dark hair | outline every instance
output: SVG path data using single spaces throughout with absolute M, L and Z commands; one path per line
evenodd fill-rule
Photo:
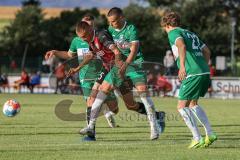
M 79 21 L 76 26 L 76 32 L 84 32 L 88 31 L 88 30 L 90 26 L 87 22 L 81 21 Z
M 116 15 L 114 16 L 122 16 L 123 15 L 123 11 L 119 8 L 118 7 L 114 7 L 110 9 L 107 14 L 108 18 L 110 16 Z
M 176 27 L 180 26 L 180 17 L 178 13 L 172 11 L 168 11 L 166 12 L 165 12 L 161 20 L 161 26 L 164 27 L 169 26 Z
M 82 19 L 86 19 L 87 21 L 91 21 L 95 19 L 93 15 L 89 13 L 85 14 L 82 18 Z

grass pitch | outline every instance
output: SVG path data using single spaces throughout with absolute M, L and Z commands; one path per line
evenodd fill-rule
M 118 159 L 122 160 L 137 159 L 149 160 L 153 159 L 170 160 L 174 159 L 179 160 L 186 160 L 190 159 L 197 160 L 208 160 L 239 159 L 240 151 L 240 100 L 201 99 L 200 103 L 205 109 L 215 132 L 218 134 L 219 138 L 210 148 L 204 149 L 189 150 L 187 147 L 190 142 L 191 135 L 188 129 L 177 113 L 176 106 L 177 100 L 173 98 L 153 98 L 157 109 L 165 110 L 167 114 L 166 121 L 166 129 L 158 141 L 149 141 L 149 127 L 145 117 L 136 115 L 135 113 L 127 110 L 121 101 L 119 102 L 120 110 L 116 120 L 120 127 L 113 129 L 109 128 L 103 116 L 98 120 L 97 127 L 97 142 L 82 142 L 82 137 L 78 133 L 79 129 L 85 126 L 85 121 L 63 121 L 55 115 L 55 105 L 62 100 L 67 99 L 73 100 L 71 113 L 85 112 L 85 103 L 82 97 L 71 95 L 41 95 L 37 94 L 33 95 L 29 94 L 0 94 L 0 102 L 1 106 L 8 98 L 15 98 L 21 103 L 22 109 L 19 115 L 13 118 L 6 117 L 0 113 L 0 160 L 25 160 L 29 159 L 33 160 L 37 159 L 52 160 L 54 159 L 59 160 L 77 159 L 81 160 L 88 159 L 100 160 L 113 159 Z

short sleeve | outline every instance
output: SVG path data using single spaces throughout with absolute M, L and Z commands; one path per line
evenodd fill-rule
M 130 31 L 128 31 L 130 36 L 129 37 L 129 42 L 138 42 L 139 41 L 138 32 L 135 26 L 134 25 L 130 25 L 129 30 Z
M 175 45 L 177 40 L 177 39 L 182 38 L 183 38 L 183 37 L 180 31 L 178 30 L 172 30 L 174 31 L 170 31 L 168 35 L 169 41 L 171 45 Z
M 73 54 L 77 54 L 77 49 L 76 38 L 74 38 L 71 42 L 70 46 L 69 51 L 70 52 Z

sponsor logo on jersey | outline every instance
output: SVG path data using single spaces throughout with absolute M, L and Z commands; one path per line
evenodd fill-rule
M 115 39 L 114 41 L 118 48 L 123 49 L 129 49 L 131 45 L 132 44 L 126 41 L 122 38 L 123 39 Z

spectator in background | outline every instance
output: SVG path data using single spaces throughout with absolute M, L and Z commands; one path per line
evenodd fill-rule
M 29 77 L 27 72 L 23 69 L 21 73 L 21 78 L 18 80 L 14 82 L 14 88 L 18 90 L 19 93 L 21 91 L 21 87 L 24 86 L 28 87 L 29 89 Z
M 1 76 L 0 74 L 0 88 L 2 88 L 5 92 L 5 88 L 7 88 L 9 84 L 8 83 L 8 76 L 6 74 L 2 74 Z M 0 92 L 1 94 L 1 89 Z
M 210 74 L 210 81 L 208 89 L 209 97 L 212 97 L 213 88 L 212 87 L 212 77 L 215 76 L 216 72 L 215 66 L 213 65 L 212 64 L 210 60 L 209 64 Z
M 163 60 L 164 64 L 165 69 L 166 67 L 165 74 L 167 76 L 169 76 L 174 74 L 175 70 L 175 63 L 172 51 L 171 50 L 167 50 L 166 53 L 165 57 L 164 58 L 164 62 Z
M 40 85 L 41 77 L 40 72 L 35 72 L 37 71 L 33 72 L 33 73 L 30 78 L 30 82 L 29 87 L 31 93 L 33 93 L 33 90 L 36 85 Z
M 66 74 L 65 73 L 65 65 L 63 63 L 59 62 L 55 70 L 56 82 L 56 83 L 55 93 L 56 95 L 59 88 L 61 92 L 62 88 L 63 86 L 64 88 L 64 79 Z
M 13 59 L 10 63 L 10 67 L 13 72 L 17 67 L 16 61 L 14 60 Z
M 160 94 L 160 91 L 163 91 L 163 95 L 164 97 L 168 95 L 166 94 L 171 91 L 172 91 L 172 84 L 168 81 L 166 77 L 161 74 L 158 75 L 157 83 L 157 87 L 158 95 Z

